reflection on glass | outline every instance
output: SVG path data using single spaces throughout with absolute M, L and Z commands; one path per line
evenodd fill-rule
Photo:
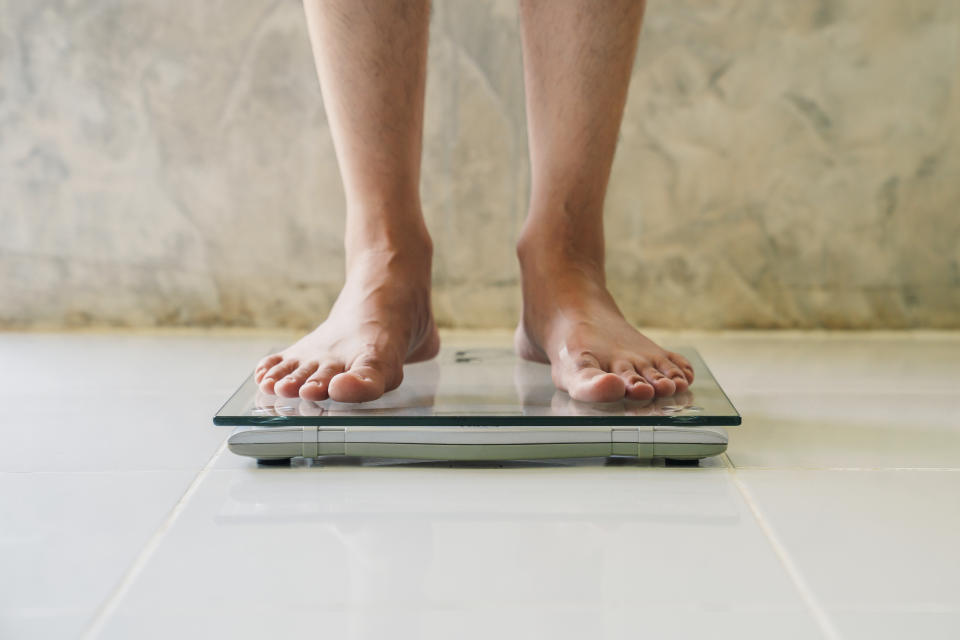
M 688 391 L 643 402 L 630 400 L 608 403 L 586 403 L 574 400 L 553 385 L 548 365 L 522 360 L 506 349 L 444 350 L 433 360 L 405 366 L 403 384 L 376 400 L 364 403 L 341 403 L 330 400 L 319 402 L 283 398 L 261 393 L 250 377 L 219 412 L 215 420 L 219 424 L 235 425 L 295 423 L 300 424 L 429 424 L 480 425 L 514 424 L 519 416 L 525 424 L 574 424 L 601 421 L 629 424 L 657 423 L 664 424 L 739 425 L 739 416 L 694 349 L 675 349 L 684 354 L 695 367 L 697 378 Z

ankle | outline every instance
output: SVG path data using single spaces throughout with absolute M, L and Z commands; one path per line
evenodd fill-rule
M 388 208 L 368 209 L 359 210 L 355 208 L 348 211 L 345 239 L 345 251 L 348 270 L 360 259 L 378 256 L 391 262 L 413 263 L 425 263 L 429 269 L 433 253 L 433 243 L 420 211 L 419 204 L 408 206 L 393 206 Z
M 346 248 L 346 273 L 348 280 L 355 276 L 365 281 L 368 277 L 381 278 L 399 277 L 413 285 L 420 286 L 424 284 L 429 285 L 432 266 L 432 246 L 427 235 L 426 241 L 390 238 Z
M 602 281 L 604 277 L 604 246 L 601 227 L 600 231 L 578 229 L 578 225 L 568 225 L 563 219 L 551 220 L 537 219 L 531 214 L 522 230 L 516 246 L 516 252 L 522 272 L 529 275 L 537 273 L 558 275 L 572 269 L 586 275 L 596 276 Z

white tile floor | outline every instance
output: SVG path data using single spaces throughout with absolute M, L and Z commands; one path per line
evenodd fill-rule
M 656 333 L 665 344 L 697 346 L 745 418 L 732 433 L 728 454 L 694 469 L 594 461 L 486 466 L 348 464 L 261 469 L 221 447 L 229 429 L 211 427 L 210 417 L 260 354 L 289 336 L 223 333 L 0 334 L 0 436 L 0 638 L 282 637 L 293 633 L 366 638 L 624 638 L 628 637 L 843 638 L 960 638 L 960 334 Z M 508 333 L 445 335 L 448 345 L 503 344 Z

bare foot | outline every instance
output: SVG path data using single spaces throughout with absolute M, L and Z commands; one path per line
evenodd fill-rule
M 567 250 L 561 237 L 552 239 L 527 232 L 518 249 L 521 265 L 524 304 L 522 318 L 515 334 L 515 349 L 522 358 L 550 363 L 554 384 L 575 399 L 588 402 L 609 402 L 627 398 L 643 400 L 685 391 L 695 378 L 692 366 L 683 356 L 663 349 L 628 323 L 605 286 L 602 255 L 586 257 L 582 252 Z
M 349 255 L 346 282 L 326 320 L 313 331 L 285 350 L 262 359 L 255 370 L 255 379 L 262 391 L 289 398 L 300 396 L 306 400 L 319 401 L 328 398 L 343 402 L 360 402 L 373 400 L 400 385 L 403 375 L 402 364 L 433 358 L 438 352 L 439 341 L 430 306 L 430 246 L 428 240 L 415 246 L 363 249 Z

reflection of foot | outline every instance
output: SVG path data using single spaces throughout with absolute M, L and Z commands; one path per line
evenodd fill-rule
M 521 360 L 517 360 L 514 369 L 514 385 L 521 403 L 525 410 L 532 410 L 535 415 L 541 412 L 547 412 L 551 404 L 551 400 L 556 391 L 555 387 L 546 380 L 546 367 L 543 363 Z
M 256 368 L 255 379 L 262 391 L 289 398 L 300 397 L 313 402 L 329 398 L 343 402 L 359 402 L 373 400 L 399 385 L 403 376 L 402 364 L 433 358 L 439 349 L 439 339 L 430 308 L 430 250 L 428 241 L 411 247 L 359 251 L 350 256 L 346 282 L 327 319 L 311 333 L 281 352 L 264 358 Z
M 658 413 L 653 405 L 654 399 L 636 400 L 622 399 L 618 401 L 598 403 L 578 401 L 572 398 L 566 393 L 558 390 L 551 399 L 550 406 L 554 415 L 591 416 L 635 416 L 654 415 Z
M 255 413 L 258 415 L 281 416 L 297 416 L 302 415 L 301 410 L 302 400 L 293 400 L 276 396 L 271 394 L 266 394 L 258 389 L 255 399 Z
M 689 390 L 675 392 L 674 396 L 666 397 L 657 397 L 652 406 L 656 414 L 664 414 L 670 411 L 674 413 L 679 410 L 683 410 L 689 407 L 693 407 L 695 398 L 693 392 Z
M 556 391 L 550 401 L 550 407 L 555 415 L 595 416 L 639 416 L 666 415 L 666 408 L 691 406 L 694 397 L 691 391 L 678 392 L 672 396 L 635 400 L 625 398 L 619 401 L 599 403 L 582 402 L 571 398 L 568 394 L 561 391 Z
M 602 259 L 592 260 L 562 248 L 563 241 L 528 235 L 533 241 L 521 241 L 518 253 L 520 257 L 524 300 L 523 315 L 515 335 L 515 349 L 522 358 L 550 363 L 554 384 L 578 400 L 589 402 L 607 402 L 625 398 L 642 400 L 686 390 L 694 377 L 692 366 L 683 356 L 663 349 L 631 326 L 623 316 L 605 286 Z
M 268 415 L 273 416 L 277 415 L 276 411 L 274 406 L 276 402 L 276 396 L 271 394 L 267 394 L 258 389 L 255 396 L 254 404 L 255 406 L 253 412 L 257 415 Z

